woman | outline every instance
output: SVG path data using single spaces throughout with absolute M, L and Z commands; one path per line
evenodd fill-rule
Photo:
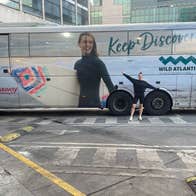
M 140 103 L 139 108 L 139 115 L 138 120 L 142 120 L 143 107 L 144 99 L 144 93 L 146 89 L 147 88 L 154 89 L 154 90 L 158 89 L 147 82 L 143 80 L 143 77 L 142 72 L 139 72 L 138 75 L 138 79 L 135 79 L 128 75 L 123 72 L 122 74 L 130 81 L 133 83 L 134 90 L 134 94 L 133 103 L 131 108 L 130 121 L 134 120 L 133 119 L 133 116 L 135 112 L 136 105 L 139 99 Z
M 79 103 L 79 107 L 101 107 L 99 96 L 99 90 L 101 78 L 102 78 L 106 85 L 110 93 L 114 88 L 114 87 L 107 70 L 105 65 L 99 58 L 97 52 L 97 48 L 94 36 L 87 32 L 83 32 L 85 33 L 81 33 L 78 40 L 78 44 L 81 50 L 82 56 L 82 58 L 75 63 L 74 68 L 77 72 L 77 76 L 80 84 L 80 92 Z

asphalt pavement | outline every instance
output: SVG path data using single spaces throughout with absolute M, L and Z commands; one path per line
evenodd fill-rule
M 39 196 L 83 195 L 104 196 L 164 196 L 168 195 L 177 196 L 194 196 L 194 192 L 187 183 L 186 179 L 196 175 L 196 131 L 195 111 L 176 111 L 164 116 L 153 116 L 143 115 L 143 121 L 138 121 L 137 114 L 131 123 L 128 116 L 112 116 L 106 111 L 77 111 L 45 112 L 22 112 L 4 112 L 0 113 L 0 136 L 1 144 L 0 149 L 0 196 L 26 196 L 30 195 Z

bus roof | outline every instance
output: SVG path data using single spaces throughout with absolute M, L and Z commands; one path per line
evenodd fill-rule
M 143 23 L 131 24 L 111 25 L 90 25 L 80 26 L 60 25 L 43 24 L 35 23 L 14 23 L 8 24 L 10 23 L 4 23 L 0 24 L 0 34 L 11 33 L 16 33 L 45 32 L 80 32 L 87 31 L 91 32 L 102 31 L 123 31 L 150 30 L 173 30 L 171 29 L 177 30 L 192 29 L 196 29 L 196 22 L 187 22 L 183 23 L 147 23 L 141 24 Z

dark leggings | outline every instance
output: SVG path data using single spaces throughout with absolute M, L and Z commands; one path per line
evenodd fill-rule
M 133 99 L 133 104 L 137 104 L 137 103 L 139 99 L 141 105 L 142 104 L 144 103 L 144 95 L 135 95 Z

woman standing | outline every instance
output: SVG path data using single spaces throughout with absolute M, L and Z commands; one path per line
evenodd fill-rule
M 85 33 L 81 33 L 79 37 L 78 44 L 81 50 L 82 56 L 82 58 L 75 63 L 74 68 L 77 72 L 77 75 L 80 86 L 80 88 L 79 107 L 101 107 L 99 95 L 99 90 L 101 78 L 104 81 L 109 91 L 109 92 L 113 92 L 114 86 L 109 75 L 105 65 L 99 58 L 97 52 L 97 48 L 94 36 L 87 32 L 83 32 Z

